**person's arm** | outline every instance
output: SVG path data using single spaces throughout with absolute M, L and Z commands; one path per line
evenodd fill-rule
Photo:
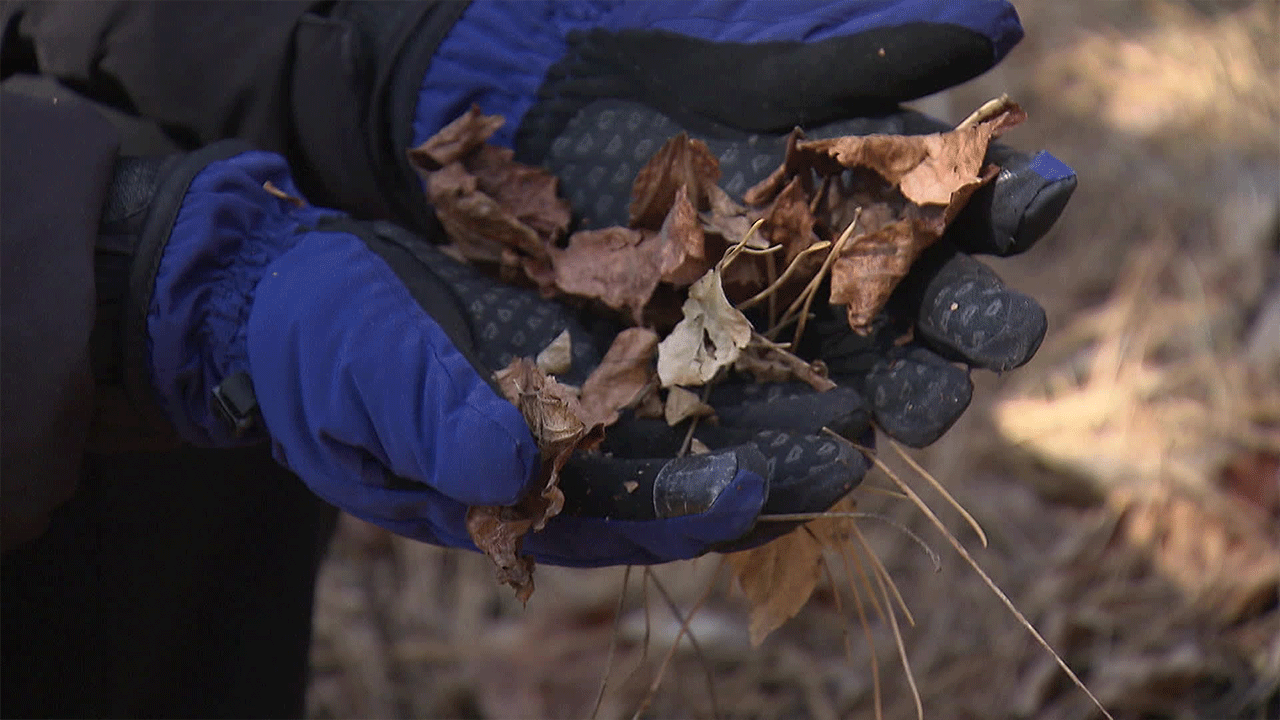
M 95 316 L 94 252 L 100 213 L 106 196 L 119 140 L 113 127 L 99 115 L 70 97 L 38 99 L 7 90 L 0 92 L 0 243 L 0 306 L 0 373 L 0 532 L 4 551 L 41 534 L 52 512 L 74 492 L 95 400 L 90 348 Z
M 237 138 L 286 157 L 309 199 L 366 218 L 395 218 L 418 199 L 415 187 L 398 188 L 379 179 L 402 176 L 396 167 L 404 150 L 392 137 L 392 116 L 388 85 L 410 47 L 417 48 L 411 82 L 395 115 L 407 138 L 418 86 L 433 49 L 468 3 L 449 0 L 425 2 L 212 1 L 144 2 L 126 0 L 115 2 L 18 2 L 0 9 L 4 31 L 1 74 L 29 73 L 51 76 L 90 99 L 154 120 L 188 151 L 222 139 Z M 413 177 L 406 164 L 403 176 Z

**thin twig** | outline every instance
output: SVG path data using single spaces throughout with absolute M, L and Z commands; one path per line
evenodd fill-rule
M 834 177 L 834 175 L 825 175 L 821 184 L 811 200 L 809 207 L 809 211 L 811 215 L 816 213 L 820 204 L 825 198 Z
M 853 219 L 839 237 L 824 260 L 823 264 L 806 286 L 783 314 L 782 318 L 763 335 L 773 340 L 783 327 L 789 325 L 794 316 L 806 303 L 807 299 L 811 294 L 816 293 L 826 273 L 837 258 L 851 236 L 860 216 L 861 209 L 859 207 Z
M 689 427 L 682 441 L 677 457 L 683 457 L 689 452 L 695 431 L 701 417 L 696 415 L 691 418 Z M 707 404 L 711 390 L 714 385 L 717 381 L 717 377 L 714 377 L 703 386 L 700 402 Z
M 753 330 L 750 347 L 754 346 L 773 356 L 784 364 L 786 368 L 795 378 L 808 384 L 820 393 L 836 388 L 837 384 L 824 374 L 816 369 L 814 365 L 797 356 L 789 350 L 786 344 L 774 342 Z
M 841 236 L 824 262 L 816 277 L 820 286 L 821 280 L 828 273 L 851 236 L 853 228 L 857 225 L 863 209 L 859 206 L 855 209 L 853 218 L 847 230 Z M 818 286 L 814 285 L 812 291 L 808 293 L 799 315 L 799 319 L 792 343 L 792 347 L 799 347 L 800 340 L 807 325 L 810 310 L 813 300 L 817 296 Z
M 891 607 L 889 607 L 889 623 L 898 648 L 899 654 L 913 699 L 916 707 L 918 720 L 923 720 L 924 716 L 922 702 L 902 637 L 896 616 Z M 884 576 L 876 573 L 875 577 L 886 606 L 890 605 L 889 595 Z M 874 553 L 867 547 L 868 554 L 879 566 L 879 561 L 875 557 Z
M 640 705 L 632 716 L 632 720 L 638 720 L 640 716 L 648 707 L 652 701 L 683 636 L 687 634 L 695 651 L 703 661 L 708 681 L 713 714 L 718 717 L 714 687 L 709 668 L 705 663 L 705 658 L 696 639 L 689 630 L 689 623 L 710 595 L 725 563 L 723 555 L 713 574 L 707 587 L 691 609 L 683 618 L 656 576 L 650 573 L 649 577 L 669 605 L 672 612 L 681 622 L 678 632 L 663 660 L 655 677 Z
M 735 306 L 740 311 L 745 311 L 767 298 L 773 298 L 782 286 L 797 270 L 799 261 L 806 256 L 828 248 L 833 244 L 829 241 L 820 241 L 799 252 L 783 271 L 782 275 L 775 280 L 771 281 L 769 285 L 754 296 Z M 771 326 L 776 320 L 776 309 L 771 309 L 770 316 Z
M 840 593 L 833 576 L 825 552 L 820 557 L 822 568 L 832 592 L 836 608 L 837 615 L 843 618 L 843 605 Z M 843 641 L 847 660 L 852 664 L 852 647 L 847 625 L 842 624 L 841 628 Z M 815 542 L 823 544 L 809 528 L 805 527 L 806 531 Z
M 848 544 L 850 551 L 850 556 L 853 560 L 858 576 L 867 592 L 873 608 L 881 622 L 888 622 L 886 608 L 882 606 L 875 590 L 872 586 L 869 577 L 870 573 L 866 571 L 859 554 L 853 551 L 852 544 Z
M 761 218 L 754 222 L 738 242 L 726 250 L 724 254 L 714 267 L 715 271 L 723 273 L 724 270 L 736 259 L 738 255 L 746 249 L 746 244 L 749 240 L 758 230 L 765 220 Z
M 865 512 L 829 512 L 766 514 L 757 516 L 757 521 L 770 522 L 788 522 L 797 521 L 804 522 L 821 518 L 861 518 L 878 520 L 895 528 L 917 544 L 926 553 L 933 563 L 935 572 L 940 572 L 942 568 L 940 557 L 922 538 L 905 526 L 883 515 Z
M 1012 104 L 1009 94 L 1002 94 L 1000 97 L 987 101 L 957 125 L 954 130 L 961 130 L 974 126 L 999 114 Z
M 612 633 L 607 654 L 605 670 L 598 691 L 591 715 L 591 720 L 596 720 L 604 697 L 613 665 L 617 643 L 620 632 L 620 626 L 626 593 L 632 568 L 632 565 L 626 565 L 616 606 Z
M 974 530 L 978 536 L 983 547 L 988 547 L 989 543 L 984 531 L 978 522 L 946 489 L 935 477 L 921 466 L 915 459 L 911 458 L 897 442 L 890 439 L 889 444 L 896 452 L 903 459 L 935 489 L 950 504 L 955 508 Z
M 642 668 L 646 666 L 651 642 L 651 616 L 649 602 L 648 584 L 651 577 L 651 567 L 645 566 L 642 575 L 642 582 L 641 593 L 644 612 L 644 631 L 641 649 L 641 654 L 635 666 L 629 674 L 623 684 L 628 684 Z
M 860 595 L 855 582 L 849 559 L 853 551 L 850 543 L 845 543 L 841 548 L 841 557 L 857 612 L 863 629 L 871 662 L 873 679 L 873 698 L 876 720 L 883 720 L 880 678 L 878 664 L 878 656 L 873 636 Z
M 884 579 L 892 590 L 895 598 L 909 624 L 914 627 L 916 623 L 898 588 L 882 562 L 861 533 L 855 526 L 854 531 L 855 535 L 870 559 L 875 575 Z
M 1115 720 L 1098 699 L 1031 623 L 1025 617 L 1012 601 L 986 573 L 971 555 L 916 493 L 869 449 L 848 441 L 838 434 L 824 427 L 825 432 L 863 452 L 902 489 L 940 531 L 948 541 L 975 571 L 1022 625 L 1029 631 L 1039 644 L 1047 650 L 1076 686 L 1083 691 L 1108 720 Z
M 863 484 L 860 488 L 864 491 L 875 492 L 902 500 L 909 500 L 910 498 L 906 495 L 898 491 L 867 484 Z
M 767 289 L 774 286 L 778 281 L 777 256 L 772 254 L 765 259 L 766 271 Z M 767 310 L 768 320 L 770 326 L 774 322 L 777 316 L 777 298 L 776 294 L 771 294 L 768 299 Z

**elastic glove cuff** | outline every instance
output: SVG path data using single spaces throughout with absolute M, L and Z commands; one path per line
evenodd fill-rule
M 284 159 L 272 153 L 250 150 L 240 142 L 214 144 L 184 159 L 160 185 L 139 245 L 130 286 L 135 323 L 126 346 L 134 352 L 133 374 L 144 373 L 162 411 L 184 439 L 200 446 L 227 446 L 260 440 L 260 435 L 237 439 L 211 406 L 211 390 L 225 378 L 248 369 L 245 331 L 255 289 L 270 263 L 295 244 L 298 230 L 336 212 L 304 206 Z M 292 200 L 274 195 L 265 188 L 268 183 Z

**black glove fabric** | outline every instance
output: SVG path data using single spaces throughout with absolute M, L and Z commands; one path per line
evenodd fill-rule
M 492 385 L 492 373 L 519 357 L 534 357 L 567 330 L 573 348 L 571 369 L 562 379 L 579 385 L 599 363 L 617 328 L 524 289 L 500 283 L 446 256 L 423 237 L 388 222 L 362 221 L 304 203 L 281 157 L 228 140 L 192 154 L 161 158 L 123 158 L 117 163 L 98 242 L 97 281 L 100 303 L 97 352 L 99 379 L 125 383 L 142 411 L 196 445 L 223 447 L 270 438 L 276 459 L 297 473 L 315 494 L 363 519 L 425 542 L 474 548 L 464 524 L 468 505 L 511 505 L 533 489 L 540 459 L 523 417 Z M 523 550 L 544 563 L 585 566 L 664 562 L 695 557 L 723 544 L 762 540 L 750 531 L 762 509 L 797 506 L 788 488 L 804 487 L 806 510 L 821 510 L 852 488 L 866 470 L 861 455 L 826 438 L 767 433 L 747 421 L 713 442 L 713 452 L 679 459 L 675 449 L 643 463 L 607 454 L 581 455 L 564 470 L 566 487 L 572 495 L 603 500 L 637 482 L 625 503 L 580 503 L 525 540 Z M 824 425 L 866 427 L 857 402 L 829 403 Z
M 1046 153 L 1032 158 L 995 145 L 988 157 L 1005 165 L 1001 175 L 976 195 L 946 236 L 920 259 L 892 297 L 873 337 L 861 337 L 849 330 L 843 309 L 819 301 L 800 355 L 825 361 L 837 381 L 860 392 L 880 428 L 900 441 L 916 447 L 932 443 L 948 429 L 968 406 L 973 389 L 966 366 L 1003 371 L 1023 365 L 1037 350 L 1046 330 L 1045 313 L 1031 297 L 1006 287 L 994 273 L 963 250 L 1004 254 L 1028 248 L 1057 218 L 1075 186 L 1075 175 Z M 626 223 L 632 178 L 656 147 L 684 128 L 646 105 L 620 101 L 598 101 L 580 110 L 551 148 L 544 164 L 556 174 L 575 211 L 598 225 Z M 782 160 L 786 138 L 772 135 L 741 135 L 737 139 L 703 137 L 720 162 L 724 188 L 736 196 L 768 175 Z M 943 124 L 916 113 L 900 112 L 833 123 L 807 131 L 811 138 L 872 133 L 918 134 L 946 129 Z M 907 329 L 915 330 L 915 341 L 899 348 L 892 342 Z M 807 394 L 797 387 L 794 397 Z

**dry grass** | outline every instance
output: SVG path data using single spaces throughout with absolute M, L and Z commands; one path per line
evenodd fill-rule
M 998 71 L 920 105 L 947 118 L 1007 90 L 1032 117 L 1007 139 L 1020 147 L 1048 147 L 1079 170 L 1082 185 L 1058 228 L 1029 256 L 992 263 L 1012 285 L 1033 289 L 1051 316 L 1050 340 L 1031 364 L 1007 377 L 978 376 L 974 406 L 948 436 L 914 457 L 939 478 L 986 530 L 991 546 L 981 549 L 968 525 L 935 494 L 925 495 L 949 527 L 1118 718 L 1259 718 L 1280 716 L 1280 559 L 1280 266 L 1275 225 L 1280 202 L 1280 50 L 1275 42 L 1280 9 L 1275 3 L 1026 0 L 1017 4 L 1030 34 Z M 538 590 L 525 611 L 494 581 L 485 558 L 402 541 L 347 520 L 320 581 L 310 702 L 313 717 L 589 717 L 609 652 L 622 569 L 587 572 L 539 567 Z M 940 573 L 913 540 L 886 522 L 860 525 L 917 619 L 901 633 L 928 718 L 1094 718 L 1097 712 L 908 502 L 870 489 L 859 496 L 859 510 L 881 514 L 930 541 L 944 558 Z M 806 610 L 753 650 L 748 643 L 746 610 L 722 578 L 690 624 L 713 674 L 721 718 L 874 717 L 873 658 L 881 681 L 885 718 L 913 718 L 917 710 L 897 661 L 892 630 L 867 606 L 874 651 L 863 642 L 855 610 L 830 590 L 849 584 L 838 560 Z M 681 626 L 664 602 L 633 575 L 618 630 L 613 673 L 598 718 L 630 717 Z M 646 714 L 650 717 L 709 717 L 711 704 L 700 664 L 685 639 Z M 683 613 L 702 595 L 719 561 L 711 558 L 655 569 Z

